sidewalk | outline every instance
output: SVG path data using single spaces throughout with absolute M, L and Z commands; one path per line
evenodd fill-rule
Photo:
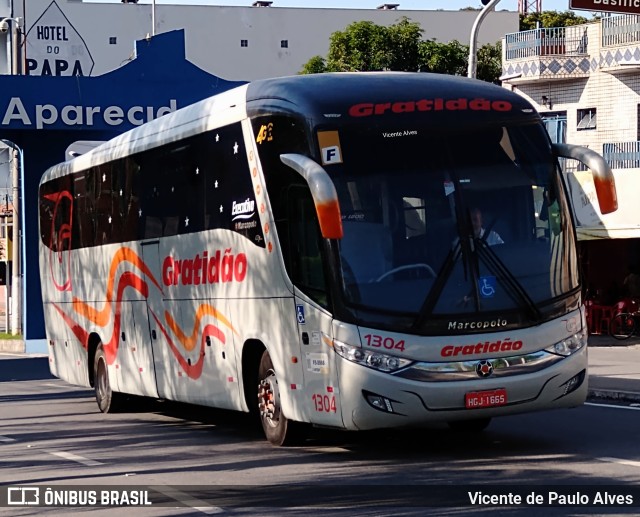
M 636 336 L 629 339 L 620 341 L 609 336 L 599 335 L 601 336 L 591 335 L 589 339 L 589 400 L 606 400 L 640 404 L 640 337 Z M 9 356 L 28 358 L 37 356 L 34 354 L 25 354 L 25 342 L 21 340 L 0 340 L 0 358 Z
M 595 399 L 614 400 L 622 402 L 635 403 L 640 403 L 640 337 L 636 336 L 622 341 L 603 335 L 599 336 L 591 335 L 589 339 L 589 399 Z

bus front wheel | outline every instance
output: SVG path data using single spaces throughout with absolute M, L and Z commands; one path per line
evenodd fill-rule
M 99 408 L 102 413 L 113 413 L 122 409 L 124 397 L 121 393 L 113 392 L 110 385 L 107 367 L 106 355 L 102 344 L 100 344 L 96 351 L 94 362 L 94 384 L 96 400 Z
M 272 444 L 278 446 L 291 445 L 298 442 L 302 437 L 302 424 L 287 419 L 282 410 L 278 380 L 269 352 L 265 350 L 260 361 L 258 376 L 258 409 L 263 430 L 268 441 Z

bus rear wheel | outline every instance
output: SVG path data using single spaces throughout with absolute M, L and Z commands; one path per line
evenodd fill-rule
M 102 344 L 100 344 L 96 351 L 94 362 L 94 386 L 97 405 L 102 413 L 114 413 L 120 411 L 124 405 L 125 397 L 122 393 L 113 392 L 110 385 L 105 352 Z
M 278 379 L 269 353 L 265 349 L 261 359 L 258 372 L 258 409 L 263 430 L 268 441 L 272 444 L 278 446 L 292 445 L 299 442 L 303 437 L 303 428 L 301 423 L 291 421 L 282 412 Z

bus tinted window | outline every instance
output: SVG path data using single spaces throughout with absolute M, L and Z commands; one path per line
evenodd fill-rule
M 171 144 L 152 149 L 130 157 L 117 160 L 47 182 L 41 186 L 41 237 L 46 246 L 58 246 L 56 235 L 72 221 L 73 229 L 72 249 L 198 232 L 209 229 L 226 229 L 238 232 L 259 247 L 265 246 L 257 208 L 240 124 L 235 124 Z M 64 199 L 68 199 L 69 207 L 64 210 L 55 207 Z

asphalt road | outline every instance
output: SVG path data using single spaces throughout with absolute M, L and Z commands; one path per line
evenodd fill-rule
M 48 377 L 44 357 L 33 364 L 0 361 L 1 378 L 19 378 L 24 366 L 34 379 L 0 384 L 0 485 L 70 485 L 95 488 L 117 485 L 161 488 L 167 506 L 136 508 L 136 515 L 226 514 L 231 515 L 308 515 L 309 511 L 322 515 L 474 515 L 485 512 L 494 515 L 535 515 L 640 514 L 640 448 L 636 445 L 640 423 L 638 408 L 605 404 L 496 419 L 483 434 L 451 433 L 447 428 L 362 434 L 315 431 L 303 446 L 292 448 L 271 448 L 245 415 L 175 404 L 148 403 L 140 407 L 140 412 L 108 415 L 99 414 L 92 392 Z M 581 507 L 569 503 L 553 508 L 538 506 L 523 508 L 491 504 L 472 504 L 468 499 L 475 486 L 487 496 L 510 491 L 538 492 L 546 499 L 553 492 L 592 496 L 595 489 L 634 498 L 634 507 Z M 30 515 L 46 512 L 68 515 L 70 508 L 11 509 L 12 515 Z M 73 509 L 73 515 L 110 512 L 114 509 Z

